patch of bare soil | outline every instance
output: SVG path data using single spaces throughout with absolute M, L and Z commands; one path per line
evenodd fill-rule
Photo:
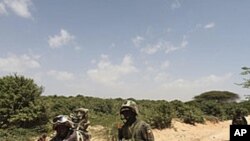
M 155 137 L 155 141 L 229 141 L 229 135 L 231 120 L 216 123 L 210 122 L 206 122 L 205 124 L 201 124 L 191 125 L 183 123 L 177 120 L 173 120 L 173 128 L 166 129 L 160 130 L 154 129 L 153 132 Z M 111 137 L 109 135 L 109 131 L 105 128 L 102 126 L 90 126 L 89 130 L 92 136 L 91 141 L 112 141 Z M 249 116 L 245 118 L 247 118 L 248 123 L 250 123 L 250 116 Z
M 189 125 L 176 120 L 174 120 L 173 123 L 173 128 L 160 130 L 154 129 L 153 132 L 155 137 L 155 141 L 229 141 L 229 135 L 231 120 L 215 123 L 211 122 L 207 122 L 204 124 Z M 101 134 L 103 127 L 97 127 L 99 126 L 93 128 L 96 128 L 91 131 L 95 133 L 93 135 L 91 141 L 108 141 L 108 139 Z M 250 123 L 250 116 L 247 117 L 248 123 Z M 96 130 L 98 133 L 98 129 L 100 134 L 96 134 Z
M 156 141 L 229 141 L 229 135 L 231 120 L 227 120 L 229 121 L 217 122 L 219 123 L 206 122 L 206 124 L 196 124 L 195 126 L 187 124 L 182 123 L 177 121 L 173 121 L 173 128 L 169 129 L 159 130 L 153 130 L 155 138 Z M 250 116 L 247 117 L 248 123 L 250 122 Z

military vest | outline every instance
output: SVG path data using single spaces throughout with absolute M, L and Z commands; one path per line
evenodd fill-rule
M 131 126 L 123 126 L 122 131 L 122 135 L 124 139 L 121 141 L 143 141 L 147 140 L 143 138 L 142 133 L 142 131 L 143 133 L 142 128 L 145 123 L 146 122 L 144 122 L 140 120 L 136 120 Z
M 62 139 L 57 136 L 56 136 L 49 141 L 88 141 L 88 139 L 85 139 L 80 131 L 75 130 L 75 131 L 72 132 L 72 134 L 68 135 L 66 138 Z

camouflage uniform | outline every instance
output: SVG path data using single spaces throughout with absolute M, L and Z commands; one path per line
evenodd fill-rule
M 54 118 L 52 124 L 53 122 L 53 130 L 56 130 L 56 135 L 49 141 L 84 141 L 83 138 L 82 134 L 72 128 L 74 127 L 73 123 L 67 115 L 59 115 Z M 62 128 L 62 126 L 67 129 L 63 131 L 58 129 L 58 128 Z M 61 133 L 60 132 L 60 131 L 64 132 L 63 134 Z
M 81 140 L 77 140 L 76 132 L 72 132 L 71 134 L 70 132 L 70 135 L 64 138 L 62 138 L 58 136 L 53 137 L 50 141 L 79 141 Z
M 243 111 L 242 113 L 241 109 L 236 109 L 236 113 L 232 121 L 232 125 L 247 125 L 247 121 L 245 117 L 244 116 Z
M 119 141 L 154 141 L 154 137 L 150 125 L 143 121 L 136 118 L 136 117 L 138 114 L 138 108 L 135 102 L 130 100 L 124 103 L 121 108 L 120 111 L 121 116 L 123 116 L 124 113 L 122 112 L 130 110 L 134 113 L 133 117 L 131 117 L 135 119 L 131 121 L 133 122 L 129 122 L 129 119 L 126 121 L 122 127 L 118 129 L 118 137 Z M 122 119 L 123 121 L 123 118 Z
M 239 116 L 235 117 L 232 121 L 232 125 L 247 125 L 247 121 L 245 117 L 243 116 Z
M 89 120 L 88 119 L 88 109 L 82 108 L 78 108 L 76 109 L 75 109 L 73 114 L 71 114 L 72 121 L 74 122 L 74 126 L 77 131 L 80 131 L 87 140 L 90 140 L 91 135 L 89 133 L 87 129 L 90 124 Z

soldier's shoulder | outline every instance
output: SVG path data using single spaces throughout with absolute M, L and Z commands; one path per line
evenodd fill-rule
M 138 124 L 140 124 L 140 127 L 143 128 L 150 128 L 150 125 L 146 122 L 142 120 L 140 120 Z
M 149 125 L 146 121 L 142 120 L 138 121 L 141 123 L 139 124 L 145 125 Z

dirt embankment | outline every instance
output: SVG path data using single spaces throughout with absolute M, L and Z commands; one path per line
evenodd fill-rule
M 155 141 L 229 141 L 229 135 L 231 120 L 215 123 L 210 122 L 206 122 L 206 124 L 196 124 L 195 126 L 187 124 L 174 120 L 173 121 L 173 128 L 160 130 L 154 129 L 153 132 L 155 137 Z M 100 126 L 93 126 L 95 127 L 90 127 L 90 132 L 91 130 L 92 137 L 91 141 L 109 141 L 109 139 L 107 139 L 108 135 L 108 133 L 106 132 L 104 127 Z M 250 116 L 249 116 L 245 118 L 247 118 L 248 123 L 250 123 Z
M 229 141 L 229 135 L 231 120 L 227 120 L 229 121 L 225 121 L 216 123 L 206 122 L 206 124 L 198 124 L 194 126 L 192 125 L 186 124 L 176 121 L 173 122 L 173 127 L 175 128 L 160 130 L 153 130 L 155 137 L 156 141 Z M 249 124 L 250 122 L 250 116 L 246 117 L 248 121 Z
M 215 123 L 210 122 L 206 122 L 206 124 L 196 124 L 195 126 L 187 124 L 182 123 L 174 120 L 173 123 L 173 128 L 161 130 L 158 130 L 154 129 L 153 132 L 155 137 L 155 141 L 229 141 L 229 135 L 231 120 Z M 91 141 L 107 141 L 107 139 L 103 139 L 102 137 L 94 136 L 93 137 Z M 250 116 L 247 117 L 248 123 L 250 123 Z
M 174 121 L 173 126 L 174 124 L 174 128 L 161 130 L 154 130 L 154 133 L 156 141 L 224 141 L 229 140 L 229 128 L 231 121 L 228 121 L 216 123 L 207 122 L 206 124 L 196 124 L 195 126 L 187 124 L 184 124 L 180 122 L 176 121 Z

